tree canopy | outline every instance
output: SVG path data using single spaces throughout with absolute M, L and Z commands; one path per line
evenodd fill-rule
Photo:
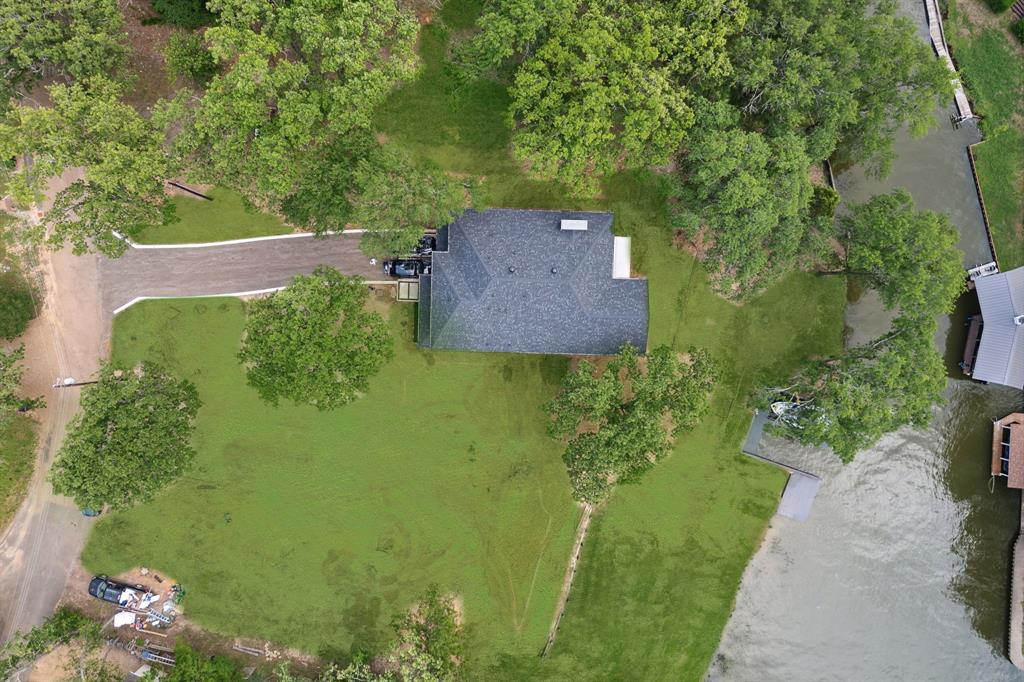
M 935 346 L 936 316 L 950 312 L 965 286 L 965 276 L 957 243 L 957 234 L 944 215 L 915 210 L 910 195 L 901 189 L 853 206 L 840 221 L 847 242 L 845 271 L 864 278 L 865 285 L 878 291 L 885 307 L 899 311 L 890 331 L 871 342 L 854 347 L 837 356 L 810 362 L 783 392 L 795 399 L 778 423 L 780 430 L 808 445 L 828 444 L 845 462 L 852 459 L 857 451 L 874 444 L 883 434 L 905 425 L 925 426 L 931 418 L 931 406 L 940 401 L 946 382 L 944 362 Z
M 327 410 L 347 404 L 368 388 L 369 380 L 394 354 L 392 342 L 386 323 L 379 314 L 364 309 L 370 292 L 360 277 L 344 277 L 336 269 L 320 266 L 311 275 L 295 277 L 287 288 L 266 298 L 254 300 L 248 304 L 246 325 L 239 357 L 245 366 L 249 382 L 267 402 L 276 405 L 281 398 Z
M 414 250 L 426 229 L 447 225 L 466 205 L 466 192 L 460 184 L 437 168 L 415 163 L 405 154 L 395 149 L 384 146 L 358 164 L 354 181 L 358 189 L 353 202 L 353 221 L 365 231 L 359 247 L 370 256 L 390 256 L 408 254 Z
M 681 168 L 675 211 L 676 224 L 692 237 L 702 228 L 711 243 L 709 257 L 720 266 L 720 288 L 727 290 L 736 286 L 742 295 L 751 293 L 792 267 L 794 257 L 806 247 L 812 225 L 807 213 L 813 193 L 807 170 L 810 164 L 802 138 L 790 132 L 776 137 L 748 131 L 734 125 L 738 118 L 735 111 L 725 105 L 708 105 L 705 125 L 690 136 Z
M 317 175 L 331 156 L 323 151 L 357 133 L 370 130 L 373 110 L 399 79 L 412 72 L 416 20 L 391 0 L 299 0 L 284 4 L 253 0 L 210 0 L 208 8 L 219 15 L 219 25 L 206 30 L 205 38 L 223 71 L 213 77 L 197 106 L 183 114 L 184 127 L 176 146 L 199 179 L 235 188 L 258 205 L 277 207 L 296 192 L 302 178 Z
M 50 86 L 51 107 L 14 106 L 0 124 L 0 156 L 9 157 L 32 152 L 34 163 L 4 172 L 7 190 L 18 202 L 26 205 L 41 198 L 47 180 L 73 167 L 84 167 L 84 177 L 55 196 L 54 205 L 34 234 L 39 240 L 46 236 L 48 244 L 55 249 L 70 241 L 76 255 L 94 249 L 114 258 L 123 253 L 127 246 L 116 234 L 132 238 L 147 227 L 164 223 L 168 217 L 162 184 L 171 171 L 159 119 L 146 118 L 120 99 L 125 86 L 102 76 L 80 83 Z
M 846 241 L 846 271 L 866 278 L 867 286 L 877 290 L 887 307 L 898 309 L 912 315 L 933 316 L 950 312 L 965 287 L 966 279 L 958 246 L 959 235 L 945 214 L 927 211 L 916 211 L 910 194 L 903 189 L 870 198 L 868 202 L 850 207 L 850 211 L 839 220 L 840 234 Z
M 62 605 L 41 624 L 26 632 L 18 632 L 0 647 L 0 679 L 10 680 L 18 669 L 59 645 L 75 644 L 74 649 L 83 649 L 87 652 L 94 652 L 102 641 L 101 629 L 99 625 L 76 610 Z M 101 666 L 100 671 L 106 672 Z
M 178 379 L 153 363 L 144 363 L 132 369 L 122 369 L 109 364 L 102 367 L 96 384 L 83 389 L 80 413 L 73 419 L 49 476 L 56 492 L 72 497 L 81 508 L 101 509 L 106 505 L 118 509 L 149 500 L 161 489 L 182 474 L 196 456 L 190 443 L 195 417 L 200 406 L 197 389 L 190 381 Z
M 905 425 L 924 427 L 930 422 L 932 406 L 940 400 L 946 384 L 945 366 L 932 341 L 937 327 L 932 318 L 903 316 L 896 319 L 890 332 L 870 343 L 850 349 L 838 357 L 812 362 L 794 380 L 788 392 L 805 400 L 778 423 L 784 433 L 807 445 L 827 443 L 844 462 L 852 461 L 857 452 L 874 444 L 882 435 Z
M 124 62 L 127 48 L 122 16 L 116 0 L 0 0 L 0 111 L 5 108 L 11 98 L 24 94 L 45 78 L 70 79 L 80 80 L 117 71 Z
M 951 95 L 950 75 L 944 64 L 935 58 L 930 46 L 919 38 L 912 20 L 898 15 L 894 0 L 749 0 L 749 18 L 742 32 L 730 46 L 730 56 L 735 69 L 729 97 L 746 115 L 746 128 L 762 129 L 773 135 L 795 132 L 806 138 L 807 152 L 812 161 L 820 161 L 838 152 L 847 163 L 872 162 L 879 171 L 888 169 L 893 133 L 905 124 L 918 134 L 934 124 L 933 113 L 940 99 Z
M 667 346 L 658 347 L 642 359 L 634 347 L 626 344 L 601 373 L 590 361 L 582 360 L 576 369 L 564 377 L 560 394 L 545 407 L 550 418 L 549 431 L 553 438 L 568 439 L 564 456 L 575 498 L 593 505 L 607 498 L 615 484 L 635 481 L 671 450 L 672 439 L 677 432 L 690 430 L 707 410 L 714 377 L 714 365 L 705 351 L 691 347 L 685 360 Z
M 465 52 L 478 63 L 519 53 L 523 56 L 512 80 L 509 117 L 514 123 L 513 148 L 538 177 L 559 180 L 579 194 L 594 194 L 598 176 L 625 167 L 633 168 L 667 164 L 695 119 L 690 103 L 695 83 L 715 80 L 730 72 L 725 41 L 743 26 L 746 10 L 741 2 L 708 3 L 697 0 L 552 0 L 541 3 L 491 1 L 480 19 L 481 32 Z

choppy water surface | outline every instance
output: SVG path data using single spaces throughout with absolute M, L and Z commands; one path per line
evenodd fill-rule
M 956 368 L 963 342 L 963 316 L 974 303 L 966 298 L 942 330 L 950 373 L 946 404 L 935 412 L 934 423 L 926 430 L 905 429 L 890 435 L 845 467 L 829 454 L 770 438 L 763 444 L 765 455 L 823 475 L 824 480 L 809 520 L 803 524 L 776 516 L 759 552 L 749 565 L 709 678 L 716 681 L 781 680 L 1024 680 L 1024 675 L 1005 658 L 1008 611 L 1009 552 L 1019 523 L 1020 492 L 1008 490 L 1000 479 L 989 493 L 991 419 L 1021 408 L 1022 392 L 963 380 Z M 978 138 L 973 124 L 953 131 L 945 108 L 935 113 L 941 126 L 922 139 L 899 136 L 892 174 L 880 181 L 855 169 L 836 179 L 844 201 L 861 201 L 876 193 L 902 186 L 910 191 L 919 207 L 946 212 L 961 231 L 961 244 L 968 266 L 989 260 L 982 220 L 964 147 Z M 858 336 L 873 334 L 872 298 L 853 307 L 847 320 Z M 903 9 L 923 24 L 923 7 L 916 1 L 902 0 Z

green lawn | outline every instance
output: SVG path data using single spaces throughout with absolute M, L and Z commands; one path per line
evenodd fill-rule
M 211 242 L 292 233 L 292 228 L 285 224 L 276 216 L 258 211 L 246 206 L 241 195 L 231 190 L 220 188 L 213 188 L 206 193 L 213 201 L 189 196 L 176 196 L 171 199 L 178 220 L 172 224 L 144 231 L 136 241 L 143 244 L 167 244 Z
M 0 429 L 0 533 L 7 526 L 22 500 L 33 471 L 36 439 L 36 423 L 31 417 L 21 414 L 16 414 L 8 425 Z
M 953 51 L 969 94 L 975 105 L 975 112 L 982 116 L 982 127 L 986 140 L 975 148 L 977 170 L 1001 267 L 1005 270 L 1024 265 L 1024 115 L 1020 106 L 1024 98 L 1024 58 L 1010 37 L 998 29 L 972 26 L 964 13 L 957 11 L 955 3 L 950 4 L 950 23 L 956 28 L 950 33 L 954 41 Z M 1006 22 L 1012 13 L 1006 12 Z
M 418 352 L 412 340 L 413 306 L 397 306 L 391 311 L 398 356 L 376 377 L 366 397 L 331 414 L 297 406 L 268 407 L 248 385 L 235 356 L 244 318 L 242 304 L 234 299 L 145 301 L 115 318 L 113 359 L 126 364 L 150 357 L 197 383 L 203 403 L 194 442 L 200 457 L 190 474 L 151 504 L 101 519 L 82 558 L 97 572 L 115 573 L 142 564 L 174 577 L 186 586 L 188 615 L 216 631 L 264 637 L 311 652 L 348 652 L 351 646 L 377 652 L 388 639 L 390 617 L 408 606 L 432 581 L 464 598 L 474 655 L 535 652 L 543 641 L 553 609 L 578 515 L 556 445 L 546 438 L 539 409 L 565 370 L 565 360 L 488 354 L 435 354 Z

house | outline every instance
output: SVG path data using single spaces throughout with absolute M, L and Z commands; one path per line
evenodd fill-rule
M 976 357 L 970 370 L 973 378 L 982 381 L 1010 386 L 1020 389 L 1024 387 L 1024 266 L 1007 272 L 992 274 L 977 278 L 974 282 L 981 309 L 981 320 Z
M 430 274 L 420 276 L 417 343 L 424 348 L 454 350 L 579 355 L 611 355 L 627 342 L 646 352 L 648 317 L 648 289 L 646 279 L 631 276 L 629 239 L 612 235 L 613 217 L 610 213 L 493 209 L 481 212 L 469 210 L 439 232 Z

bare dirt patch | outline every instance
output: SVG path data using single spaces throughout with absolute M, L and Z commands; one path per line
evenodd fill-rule
M 125 25 L 130 51 L 128 62 L 128 72 L 137 78 L 134 86 L 126 95 L 126 100 L 141 111 L 152 106 L 158 99 L 169 97 L 174 94 L 176 87 L 168 79 L 163 51 L 170 36 L 177 29 L 163 25 L 143 25 L 142 20 L 154 16 L 149 0 L 119 0 L 119 4 L 125 19 Z
M 25 682 L 52 682 L 56 680 L 64 679 L 67 674 L 67 668 L 72 659 L 72 649 L 66 645 L 60 645 L 38 659 L 33 667 L 29 671 Z M 96 655 L 106 662 L 114 666 L 125 675 L 138 669 L 142 664 L 139 660 L 125 650 L 107 644 L 102 647 Z

